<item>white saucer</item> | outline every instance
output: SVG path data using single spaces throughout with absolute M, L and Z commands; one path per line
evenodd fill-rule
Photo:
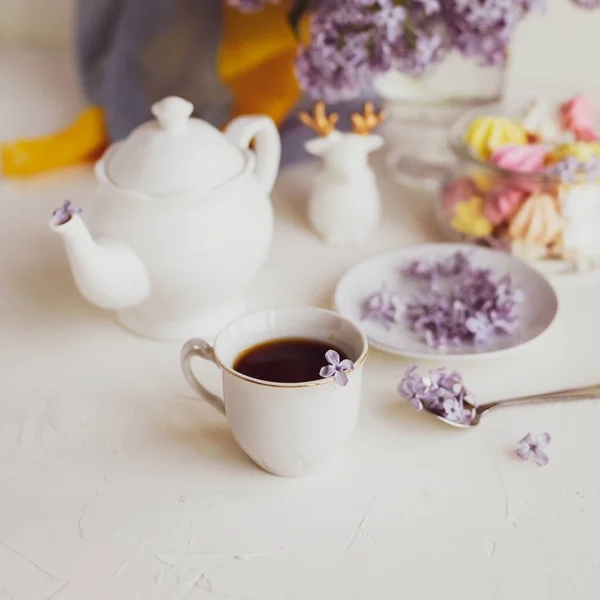
M 474 246 L 470 244 L 432 243 L 405 247 L 370 258 L 354 266 L 344 274 L 337 285 L 334 297 L 334 305 L 338 312 L 358 323 L 372 346 L 385 352 L 416 358 L 437 359 L 448 356 L 455 358 L 470 358 L 493 355 L 521 346 L 533 340 L 546 331 L 555 318 L 558 308 L 558 299 L 548 280 L 535 269 L 506 253 Z M 397 291 L 401 302 L 410 299 L 417 289 L 417 284 L 403 277 L 400 272 L 401 268 L 414 260 L 422 260 L 430 263 L 450 256 L 459 250 L 468 254 L 474 266 L 490 268 L 496 280 L 507 274 L 511 275 L 515 288 L 524 291 L 524 300 L 519 309 L 520 326 L 514 335 L 498 335 L 481 344 L 470 343 L 439 349 L 430 348 L 401 322 L 388 329 L 376 321 L 361 320 L 362 306 L 365 299 L 385 283 L 389 290 Z

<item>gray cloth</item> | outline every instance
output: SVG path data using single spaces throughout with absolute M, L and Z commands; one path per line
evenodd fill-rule
M 137 126 L 150 118 L 150 107 L 152 103 L 168 95 L 178 95 L 191 101 L 195 105 L 194 115 L 221 127 L 228 119 L 232 109 L 232 95 L 226 86 L 219 80 L 216 69 L 218 48 L 222 25 L 222 0 L 78 0 L 76 23 L 76 47 L 78 68 L 85 92 L 91 102 L 102 107 L 105 112 L 109 136 L 114 141 L 126 136 Z M 297 106 L 281 126 L 283 145 L 283 165 L 305 155 L 301 145 L 314 134 L 297 123 Z M 348 114 L 359 106 L 355 103 L 329 107 L 341 114 L 341 122 L 348 124 Z M 305 98 L 300 104 L 308 109 L 312 102 Z

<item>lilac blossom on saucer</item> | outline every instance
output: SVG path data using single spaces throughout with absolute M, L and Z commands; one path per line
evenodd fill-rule
M 399 322 L 401 318 L 402 305 L 397 295 L 393 292 L 384 287 L 382 289 L 375 292 L 368 296 L 364 302 L 362 308 L 361 320 L 372 320 L 381 323 L 386 329 L 390 329 L 391 325 Z
M 465 386 L 460 374 L 445 367 L 430 370 L 429 375 L 424 377 L 419 374 L 417 365 L 412 365 L 407 368 L 398 388 L 400 395 L 407 399 L 410 406 L 417 410 L 426 410 L 456 423 L 467 424 L 475 417 L 475 409 L 469 404 L 475 404 L 474 399 L 471 403 L 472 396 Z
M 324 378 L 334 377 L 336 382 L 341 386 L 345 386 L 348 384 L 349 380 L 347 373 L 352 371 L 356 365 L 349 359 L 340 360 L 340 356 L 337 351 L 330 349 L 325 354 L 325 358 L 329 364 L 321 368 L 319 375 Z
M 60 207 L 54 210 L 52 214 L 53 218 L 54 225 L 60 225 L 64 224 L 70 220 L 75 214 L 79 214 L 82 212 L 82 208 L 73 207 L 71 201 L 66 200 Z
M 518 442 L 518 446 L 515 452 L 520 459 L 525 460 L 532 459 L 538 466 L 542 467 L 547 465 L 549 461 L 549 457 L 542 449 L 547 447 L 551 440 L 551 435 L 545 432 L 532 438 L 530 433 L 528 433 Z
M 408 325 L 429 347 L 438 348 L 472 342 L 479 345 L 497 334 L 511 334 L 519 324 L 518 305 L 524 300 L 522 291 L 514 288 L 511 277 L 507 275 L 495 282 L 491 270 L 475 267 L 466 253 L 458 252 L 452 256 L 432 264 L 413 262 L 401 271 L 403 276 L 416 282 L 422 289 L 405 304 L 404 318 Z

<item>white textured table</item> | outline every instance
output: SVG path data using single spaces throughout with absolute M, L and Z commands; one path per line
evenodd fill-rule
M 363 408 L 355 438 L 331 469 L 308 479 L 290 480 L 273 477 L 256 468 L 236 446 L 223 419 L 207 405 L 194 399 L 179 372 L 178 346 L 144 341 L 118 328 L 109 315 L 86 304 L 74 289 L 61 243 L 46 227 L 50 211 L 67 197 L 85 208 L 94 180 L 85 167 L 0 186 L 0 600 L 199 600 L 217 598 L 267 600 L 528 599 L 596 598 L 600 590 L 600 402 L 541 406 L 495 412 L 471 433 L 450 429 L 413 412 L 396 396 L 395 387 L 407 362 L 373 351 L 367 364 Z M 282 174 L 274 197 L 278 226 L 270 259 L 248 292 L 251 308 L 298 303 L 328 305 L 335 280 L 354 262 L 377 251 L 431 238 L 425 200 L 386 185 L 386 219 L 380 234 L 366 247 L 349 251 L 327 250 L 306 230 L 303 213 L 303 166 Z M 499 359 L 459 365 L 470 385 L 483 400 L 599 381 L 600 276 L 556 280 L 561 304 L 559 318 L 549 333 L 523 350 Z M 78 103 L 72 71 L 49 60 L 0 54 L 0 139 L 48 130 L 64 123 Z M 551 464 L 543 470 L 513 458 L 514 444 L 526 431 L 552 433 Z

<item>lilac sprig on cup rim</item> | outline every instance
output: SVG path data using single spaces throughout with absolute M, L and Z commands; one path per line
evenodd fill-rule
M 418 411 L 423 409 L 457 423 L 464 424 L 469 424 L 475 415 L 475 409 L 465 403 L 465 399 L 470 405 L 476 405 L 472 395 L 465 387 L 461 376 L 458 372 L 450 370 L 446 367 L 430 370 L 428 376 L 421 376 L 418 372 L 418 365 L 412 365 L 407 368 L 398 388 L 400 395 L 407 399 L 410 406 Z
M 522 291 L 514 288 L 511 277 L 507 275 L 495 282 L 490 270 L 475 267 L 465 253 L 457 252 L 453 256 L 430 265 L 419 261 L 411 263 L 402 272 L 405 277 L 419 282 L 423 289 L 405 304 L 404 318 L 408 325 L 429 347 L 437 348 L 468 343 L 482 344 L 494 335 L 512 333 L 519 324 L 518 307 L 524 297 Z
M 340 356 L 337 351 L 330 349 L 324 354 L 328 364 L 320 369 L 319 375 L 323 378 L 327 378 L 334 377 L 336 382 L 341 386 L 345 386 L 348 384 L 349 380 L 347 373 L 351 372 L 355 366 L 353 362 L 348 359 L 340 360 Z
M 60 225 L 64 224 L 70 220 L 73 216 L 82 212 L 82 208 L 73 207 L 71 201 L 66 200 L 60 207 L 54 210 L 52 214 L 53 220 L 54 225 Z

